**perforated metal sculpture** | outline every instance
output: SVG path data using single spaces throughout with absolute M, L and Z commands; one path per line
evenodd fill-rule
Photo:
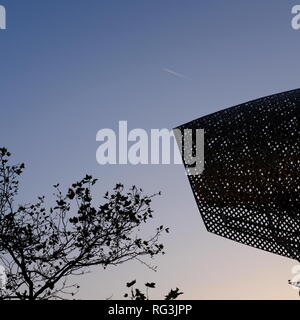
M 263 98 L 214 113 L 183 125 L 177 128 L 181 130 L 188 129 L 205 129 L 205 166 L 202 174 L 188 176 L 198 207 L 208 231 L 241 243 L 300 261 L 300 124 L 300 89 Z

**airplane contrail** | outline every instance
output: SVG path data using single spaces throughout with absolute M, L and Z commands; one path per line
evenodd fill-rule
M 178 78 L 189 79 L 189 80 L 191 79 L 183 74 L 177 72 L 173 70 L 167 68 L 163 68 L 162 71 L 166 72 L 175 76 L 180 77 Z

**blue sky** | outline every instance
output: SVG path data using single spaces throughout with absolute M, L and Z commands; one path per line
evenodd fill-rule
M 96 270 L 82 280 L 81 298 L 104 298 L 114 293 L 118 297 L 122 284 L 136 277 L 141 283 L 154 280 L 160 283 L 158 292 L 165 292 L 171 287 L 179 286 L 186 293 L 184 298 L 293 298 L 298 295 L 287 286 L 287 279 L 291 278 L 291 268 L 296 262 L 231 242 L 206 233 L 182 166 L 98 166 L 95 155 L 98 145 L 95 138 L 97 131 L 103 128 L 117 128 L 118 120 L 127 120 L 129 128 L 171 128 L 218 110 L 263 96 L 299 87 L 299 66 L 300 32 L 291 28 L 291 8 L 298 1 L 266 1 L 214 0 L 207 2 L 196 0 L 88 0 L 13 0 L 0 0 L 7 10 L 7 31 L 0 31 L 0 129 L 1 145 L 8 146 L 17 160 L 26 162 L 27 170 L 22 181 L 22 200 L 30 201 L 40 194 L 50 194 L 51 186 L 60 180 L 66 186 L 89 172 L 100 179 L 99 193 L 103 193 L 116 182 L 123 181 L 126 185 L 137 184 L 150 192 L 162 190 L 163 196 L 156 201 L 156 223 L 170 225 L 172 232 L 167 239 L 167 255 L 156 260 L 159 270 L 156 275 L 138 263 L 130 263 L 119 268 L 106 271 Z M 179 77 L 163 70 L 167 68 L 185 76 Z

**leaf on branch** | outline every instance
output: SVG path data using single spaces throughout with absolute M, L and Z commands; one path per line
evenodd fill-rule
M 155 283 L 151 282 L 153 283 L 146 283 L 145 286 L 149 288 L 155 288 Z
M 179 292 L 179 288 L 177 288 L 174 290 L 170 289 L 172 290 L 169 292 L 167 296 L 165 296 L 165 300 L 174 300 L 178 298 L 178 296 L 183 294 L 183 292 Z
M 133 280 L 133 281 L 126 284 L 126 285 L 128 288 L 133 286 L 136 282 L 136 280 Z
M 69 189 L 68 192 L 67 196 L 70 200 L 74 199 L 75 196 L 75 192 L 71 189 Z

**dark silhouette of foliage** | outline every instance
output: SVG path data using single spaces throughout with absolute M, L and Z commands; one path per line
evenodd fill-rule
M 133 286 L 136 282 L 136 280 L 133 280 L 133 281 L 126 284 L 126 285 L 128 288 Z
M 16 205 L 14 200 L 19 190 L 19 177 L 25 168 L 25 164 L 9 165 L 10 154 L 6 148 L 0 148 L 0 263 L 6 268 L 7 280 L 6 290 L 0 290 L 0 299 L 20 299 L 24 300 L 47 299 L 65 299 L 67 294 L 72 297 L 79 291 L 79 285 L 72 283 L 67 283 L 76 275 L 82 275 L 89 271 L 91 266 L 101 266 L 105 268 L 112 265 L 119 265 L 129 260 L 136 259 L 146 264 L 140 257 L 144 256 L 153 257 L 163 252 L 163 245 L 158 241 L 161 234 L 167 230 L 162 226 L 156 229 L 153 235 L 145 240 L 140 234 L 140 228 L 152 218 L 151 200 L 156 194 L 150 196 L 144 195 L 142 190 L 134 186 L 126 192 L 122 184 L 117 184 L 112 192 L 107 192 L 104 197 L 104 203 L 100 205 L 93 205 L 92 188 L 98 181 L 89 175 L 80 181 L 73 184 L 65 194 L 60 189 L 59 184 L 54 186 L 56 200 L 55 205 L 48 210 L 45 207 L 45 197 L 39 197 L 37 202 L 32 204 Z
M 143 293 L 140 289 L 134 288 L 135 283 L 136 285 L 136 280 L 132 280 L 134 281 L 127 283 L 127 288 L 131 288 L 131 289 L 130 293 L 126 293 L 124 294 L 124 298 L 128 298 L 132 300 L 149 300 L 149 289 L 153 289 L 157 286 L 154 282 L 148 283 L 145 284 L 146 289 L 146 293 Z M 176 300 L 179 296 L 183 294 L 183 292 L 179 292 L 178 288 L 174 289 L 176 290 L 171 289 L 169 293 L 165 296 L 164 300 Z
M 171 290 L 168 294 L 167 296 L 166 294 L 165 300 L 174 300 L 178 298 L 178 296 L 182 295 L 183 293 L 184 292 L 179 292 L 179 288 L 174 289 L 176 290 Z

